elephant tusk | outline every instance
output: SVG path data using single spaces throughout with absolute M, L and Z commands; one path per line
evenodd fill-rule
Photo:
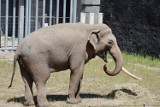
M 131 73 L 123 67 L 122 66 L 122 71 L 133 78 L 138 80 L 142 80 L 142 78 L 138 77 Z

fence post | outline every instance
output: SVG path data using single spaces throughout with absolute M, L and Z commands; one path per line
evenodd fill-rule
M 13 0 L 13 19 L 12 32 L 12 48 L 15 48 L 15 35 L 16 31 L 15 33 L 16 27 L 15 29 L 16 25 L 16 0 Z
M 35 18 L 35 30 L 39 29 L 38 28 L 38 12 L 39 0 L 36 0 L 36 5 L 35 3 L 36 7 Z
M 27 21 L 28 27 L 27 35 L 28 34 L 30 34 L 31 30 L 31 13 L 32 9 L 31 11 L 32 6 L 30 5 L 32 5 L 32 1 L 31 0 L 26 0 L 27 1 L 28 1 L 28 18 L 27 16 L 28 20 L 28 23 Z M 25 1 L 23 0 L 21 0 L 23 1 Z
M 1 47 L 1 31 L 2 33 L 1 26 L 1 0 L 0 1 L 0 49 Z
M 23 31 L 24 27 L 24 0 L 19 0 L 19 11 L 18 24 L 18 43 L 20 43 L 23 38 L 24 30 Z
M 67 22 L 66 21 L 66 7 L 67 3 L 66 0 L 63 0 L 63 23 Z
M 70 0 L 70 23 L 74 22 L 73 21 L 73 0 Z
M 43 5 L 42 18 L 42 27 L 45 27 L 45 21 L 46 15 L 45 11 L 46 7 L 45 9 L 46 5 L 46 0 L 43 0 Z
M 49 26 L 52 25 L 52 11 L 53 5 L 52 7 L 53 3 L 52 0 L 50 0 L 50 4 L 49 13 Z
M 73 7 L 73 17 L 72 15 L 73 19 L 72 18 L 74 24 L 75 23 L 77 22 L 77 0 L 74 0 Z
M 9 47 L 8 46 L 8 20 L 9 14 L 8 16 L 9 12 L 9 8 L 8 10 L 9 6 L 9 0 L 6 0 L 6 7 L 5 20 L 5 48 Z
M 25 7 L 26 5 L 25 10 L 25 37 L 28 33 L 28 14 L 29 16 L 28 11 L 29 6 L 28 8 L 29 2 L 30 1 L 26 0 L 26 4 Z
M 59 5 L 60 1 L 59 0 L 55 1 L 57 2 L 56 5 L 56 24 L 60 23 L 59 22 L 59 7 L 60 3 Z

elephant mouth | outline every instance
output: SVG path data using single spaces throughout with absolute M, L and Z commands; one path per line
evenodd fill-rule
M 125 69 L 127 68 L 122 67 L 122 71 L 131 77 L 138 80 L 142 80 L 143 79 L 131 73 L 127 70 Z M 106 63 L 108 63 L 107 58 L 107 53 L 109 52 L 105 51 L 107 52 L 102 52 L 97 55 Z
M 107 56 L 107 52 L 102 52 L 97 55 L 105 62 L 108 63 Z

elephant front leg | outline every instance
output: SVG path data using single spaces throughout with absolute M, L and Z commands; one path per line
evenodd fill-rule
M 70 79 L 69 90 L 69 94 L 67 99 L 67 103 L 73 104 L 77 104 L 77 103 L 81 102 L 81 98 L 79 94 L 81 83 L 83 72 L 84 68 L 84 64 L 80 64 L 82 65 L 78 68 L 72 71 L 71 69 L 71 73 Z

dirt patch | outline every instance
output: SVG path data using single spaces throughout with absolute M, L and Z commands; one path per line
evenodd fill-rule
M 157 104 L 154 99 L 155 99 L 155 96 L 150 93 L 148 89 L 142 87 L 137 84 L 133 83 L 129 84 L 124 84 L 116 85 L 110 93 L 106 95 L 92 94 L 81 94 L 81 96 L 83 99 L 82 103 L 80 103 L 77 105 L 75 105 L 79 107 L 88 106 L 94 106 L 115 107 L 135 107 L 149 106 L 153 107 L 156 103 L 157 106 Z M 58 101 L 54 102 L 53 100 L 52 104 L 50 101 L 50 105 L 52 106 L 56 106 L 60 105 L 65 106 L 63 105 L 67 106 L 69 105 L 66 105 L 65 101 Z M 71 106 L 70 104 L 69 106 Z
M 0 60 L 13 60 L 14 55 L 14 51 L 4 51 L 6 52 L 0 51 Z
M 154 102 L 155 96 L 150 93 L 148 89 L 142 87 L 136 84 L 123 84 L 119 85 L 115 85 L 115 87 L 111 93 L 107 95 L 111 98 L 115 100 L 123 100 L 123 104 L 129 104 L 127 103 L 132 104 L 140 105 L 145 104 L 150 104 L 148 105 L 154 104 Z
M 142 107 L 143 105 L 152 106 L 155 104 L 154 99 L 155 99 L 154 95 L 151 94 L 148 89 L 142 87 L 137 84 L 133 83 L 129 84 L 127 84 L 115 85 L 115 86 L 111 92 L 106 95 L 94 94 L 81 94 L 81 96 L 83 99 L 84 100 L 80 103 L 75 105 L 66 104 L 65 99 L 66 101 L 67 95 L 60 94 L 58 95 L 47 95 L 47 99 L 49 100 L 49 107 L 55 106 L 56 107 L 62 106 L 69 107 L 75 107 L 94 106 L 102 106 L 107 107 L 105 106 L 116 107 L 136 107 Z M 19 98 L 14 98 L 15 101 L 7 103 L 3 102 L 0 102 L 1 104 L 0 105 L 10 106 L 11 105 L 15 107 L 22 107 L 23 105 L 21 101 L 24 98 L 22 97 L 17 97 Z M 18 102 L 20 103 L 17 103 Z

